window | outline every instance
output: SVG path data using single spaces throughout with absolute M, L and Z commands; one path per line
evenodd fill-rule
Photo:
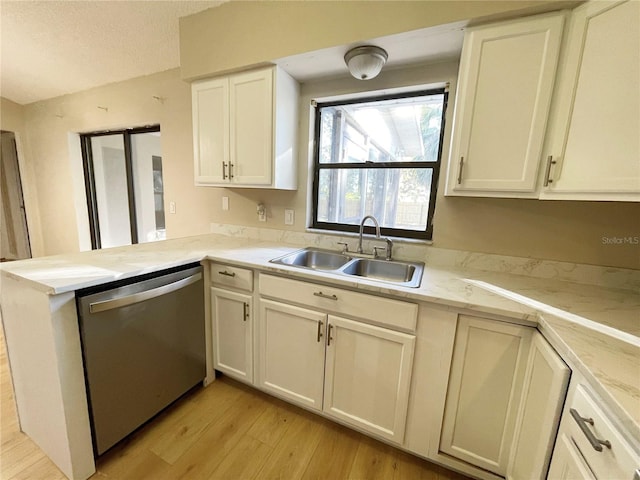
M 82 149 L 89 218 L 89 223 L 93 249 L 119 246 L 165 239 L 164 199 L 160 137 L 160 126 L 154 126 L 117 131 L 99 132 L 80 135 Z
M 378 220 L 383 234 L 389 236 L 432 239 L 432 225 L 443 140 L 444 122 L 448 93 L 441 89 L 336 102 L 317 104 L 315 134 L 313 201 L 313 228 L 357 232 L 362 218 L 366 215 L 373 215 Z M 368 226 L 365 231 L 373 233 L 373 228 Z

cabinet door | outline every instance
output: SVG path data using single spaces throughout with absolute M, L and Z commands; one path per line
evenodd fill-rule
M 547 478 L 551 480 L 595 480 L 595 478 L 586 464 L 580 453 L 567 435 L 561 434 L 558 438 Z
M 557 85 L 550 122 L 547 153 L 556 163 L 551 166 L 550 181 L 542 198 L 562 198 L 602 200 L 640 200 L 640 70 L 640 56 L 637 49 L 640 44 L 640 2 L 591 1 L 576 8 L 572 13 Z M 557 196 L 553 193 L 565 193 Z
M 206 185 L 228 183 L 229 143 L 229 83 L 227 78 L 221 78 L 194 83 L 192 87 L 192 104 L 194 147 L 194 172 L 196 185 Z
M 555 13 L 469 29 L 465 36 L 461 60 L 459 81 L 454 118 L 454 129 L 447 187 L 447 194 L 490 196 L 535 196 L 538 169 L 555 75 L 564 19 L 564 15 Z
M 253 381 L 252 364 L 252 296 L 241 294 L 221 289 L 211 288 L 211 297 L 212 307 L 214 344 L 214 368 L 235 378 L 249 383 Z
M 273 69 L 269 68 L 236 75 L 230 77 L 230 107 L 231 123 L 230 127 L 231 157 L 231 182 L 240 185 L 270 185 L 272 181 L 273 141 L 273 96 Z
M 329 414 L 347 423 L 397 443 L 403 443 L 407 411 L 409 390 L 415 340 L 415 336 L 365 324 L 330 315 L 328 320 L 327 347 L 324 392 L 324 411 Z
M 445 453 L 502 476 L 506 473 L 532 333 L 532 328 L 464 315 L 460 315 L 455 340 L 443 425 L 440 448 Z
M 524 383 L 522 401 L 518 416 L 514 443 L 507 478 L 529 480 L 545 478 L 563 407 L 568 385 L 570 370 L 539 332 L 534 332 Z
M 259 381 L 260 387 L 299 404 L 318 410 L 322 410 L 323 381 L 325 357 L 325 342 L 326 314 L 267 300 L 260 300 L 260 313 L 258 339 L 259 343 Z

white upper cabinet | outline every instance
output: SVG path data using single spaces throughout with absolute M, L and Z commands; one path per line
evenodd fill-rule
M 194 134 L 194 169 L 196 185 L 289 189 L 297 189 L 296 149 L 299 85 L 287 73 L 276 66 L 197 82 L 192 85 L 193 130 Z
M 200 81 L 192 86 L 193 123 L 194 145 L 194 167 L 196 185 L 212 185 L 226 181 L 226 172 L 229 156 L 229 85 L 227 78 Z
M 465 34 L 460 67 L 446 195 L 514 197 L 536 197 L 537 177 L 560 48 L 564 18 L 564 13 L 553 13 L 485 26 L 470 28 Z
M 640 56 L 638 48 L 640 44 L 640 1 L 592 1 L 577 7 L 572 13 L 568 27 L 551 113 L 545 153 L 549 173 L 540 197 L 552 199 L 640 201 Z

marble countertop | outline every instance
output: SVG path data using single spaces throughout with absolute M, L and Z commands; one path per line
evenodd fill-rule
M 578 366 L 636 440 L 640 444 L 640 294 L 638 290 L 584 283 L 553 278 L 538 278 L 528 275 L 482 270 L 456 265 L 433 265 L 428 260 L 420 288 L 408 288 L 271 263 L 271 259 L 299 249 L 300 245 L 213 234 L 73 254 L 53 256 L 2 264 L 0 271 L 32 288 L 54 295 L 207 259 L 236 264 L 273 273 L 286 274 L 302 280 L 322 282 L 370 293 L 427 302 L 515 319 L 521 323 L 536 326 L 565 359 Z

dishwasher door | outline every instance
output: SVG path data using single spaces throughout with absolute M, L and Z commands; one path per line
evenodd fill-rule
M 205 338 L 204 293 L 201 266 L 173 272 L 126 285 L 95 293 L 79 293 L 77 298 L 84 363 L 95 454 L 101 454 L 204 379 L 205 375 Z

